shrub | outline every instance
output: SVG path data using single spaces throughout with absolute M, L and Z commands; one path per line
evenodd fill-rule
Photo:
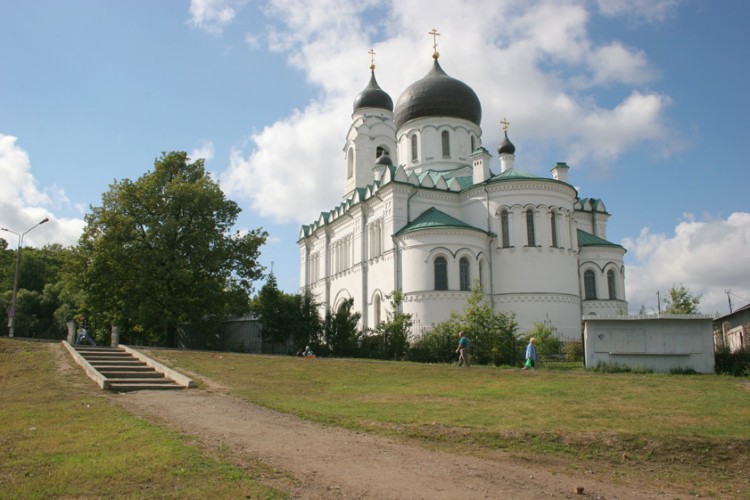
M 750 350 L 746 349 L 731 353 L 728 348 L 723 348 L 715 353 L 715 372 L 718 374 L 725 374 L 735 376 L 750 376 Z
M 583 361 L 583 343 L 574 341 L 563 342 L 562 352 L 566 361 L 579 361 L 577 362 Z

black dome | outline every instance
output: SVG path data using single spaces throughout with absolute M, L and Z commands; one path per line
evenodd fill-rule
M 479 126 L 482 114 L 481 105 L 475 92 L 466 84 L 447 75 L 435 59 L 432 69 L 426 76 L 410 85 L 399 98 L 395 110 L 395 122 L 397 130 L 408 121 L 418 118 L 430 116 L 438 116 L 459 118 L 467 120 Z
M 511 154 L 515 154 L 515 147 L 509 139 L 508 140 L 507 131 L 504 131 L 504 138 L 501 144 L 498 148 L 498 154 L 505 154 L 503 153 Z
M 353 103 L 353 109 L 355 113 L 359 109 L 368 107 L 386 109 L 393 112 L 393 102 L 390 96 L 380 88 L 375 78 L 373 69 L 370 81 L 364 90 L 358 94 Z

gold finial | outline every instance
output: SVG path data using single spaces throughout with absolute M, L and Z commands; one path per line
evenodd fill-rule
M 441 35 L 439 34 L 435 27 L 431 31 L 427 33 L 433 36 L 433 56 L 434 60 L 439 58 L 439 53 L 437 50 L 437 39 L 436 37 Z
M 371 63 L 370 68 L 373 72 L 375 68 L 374 60 L 374 56 L 376 53 L 372 48 L 367 52 L 370 54 L 371 58 Z
M 505 118 L 499 123 L 501 123 L 503 132 L 507 134 L 507 130 L 510 123 L 508 122 L 506 118 Z

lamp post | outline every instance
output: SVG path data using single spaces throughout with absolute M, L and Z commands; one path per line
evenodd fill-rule
M 12 233 L 18 236 L 18 243 L 16 259 L 15 272 L 11 307 L 9 313 L 9 319 L 8 323 L 9 333 L 9 337 L 14 337 L 14 323 L 19 276 L 20 268 L 20 261 L 21 249 L 24 235 L 40 225 L 49 221 L 49 218 L 45 218 L 22 233 L 18 233 L 7 228 L 0 228 L 0 230 Z

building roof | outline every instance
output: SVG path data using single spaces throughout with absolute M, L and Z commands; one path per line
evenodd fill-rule
M 395 124 L 398 129 L 410 120 L 426 117 L 453 117 L 467 120 L 479 126 L 481 123 L 482 111 L 480 102 L 475 92 L 466 84 L 447 75 L 435 59 L 432 68 L 425 77 L 413 83 L 402 93 L 397 102 L 394 113 Z
M 577 228 L 577 238 L 579 247 L 600 246 L 621 248 L 625 249 L 621 245 L 610 242 L 604 239 L 587 232 Z
M 435 229 L 466 229 L 481 232 L 487 234 L 487 231 L 477 228 L 466 223 L 441 211 L 435 207 L 431 207 L 420 215 L 413 221 L 405 226 L 395 234 L 400 235 L 422 230 Z

